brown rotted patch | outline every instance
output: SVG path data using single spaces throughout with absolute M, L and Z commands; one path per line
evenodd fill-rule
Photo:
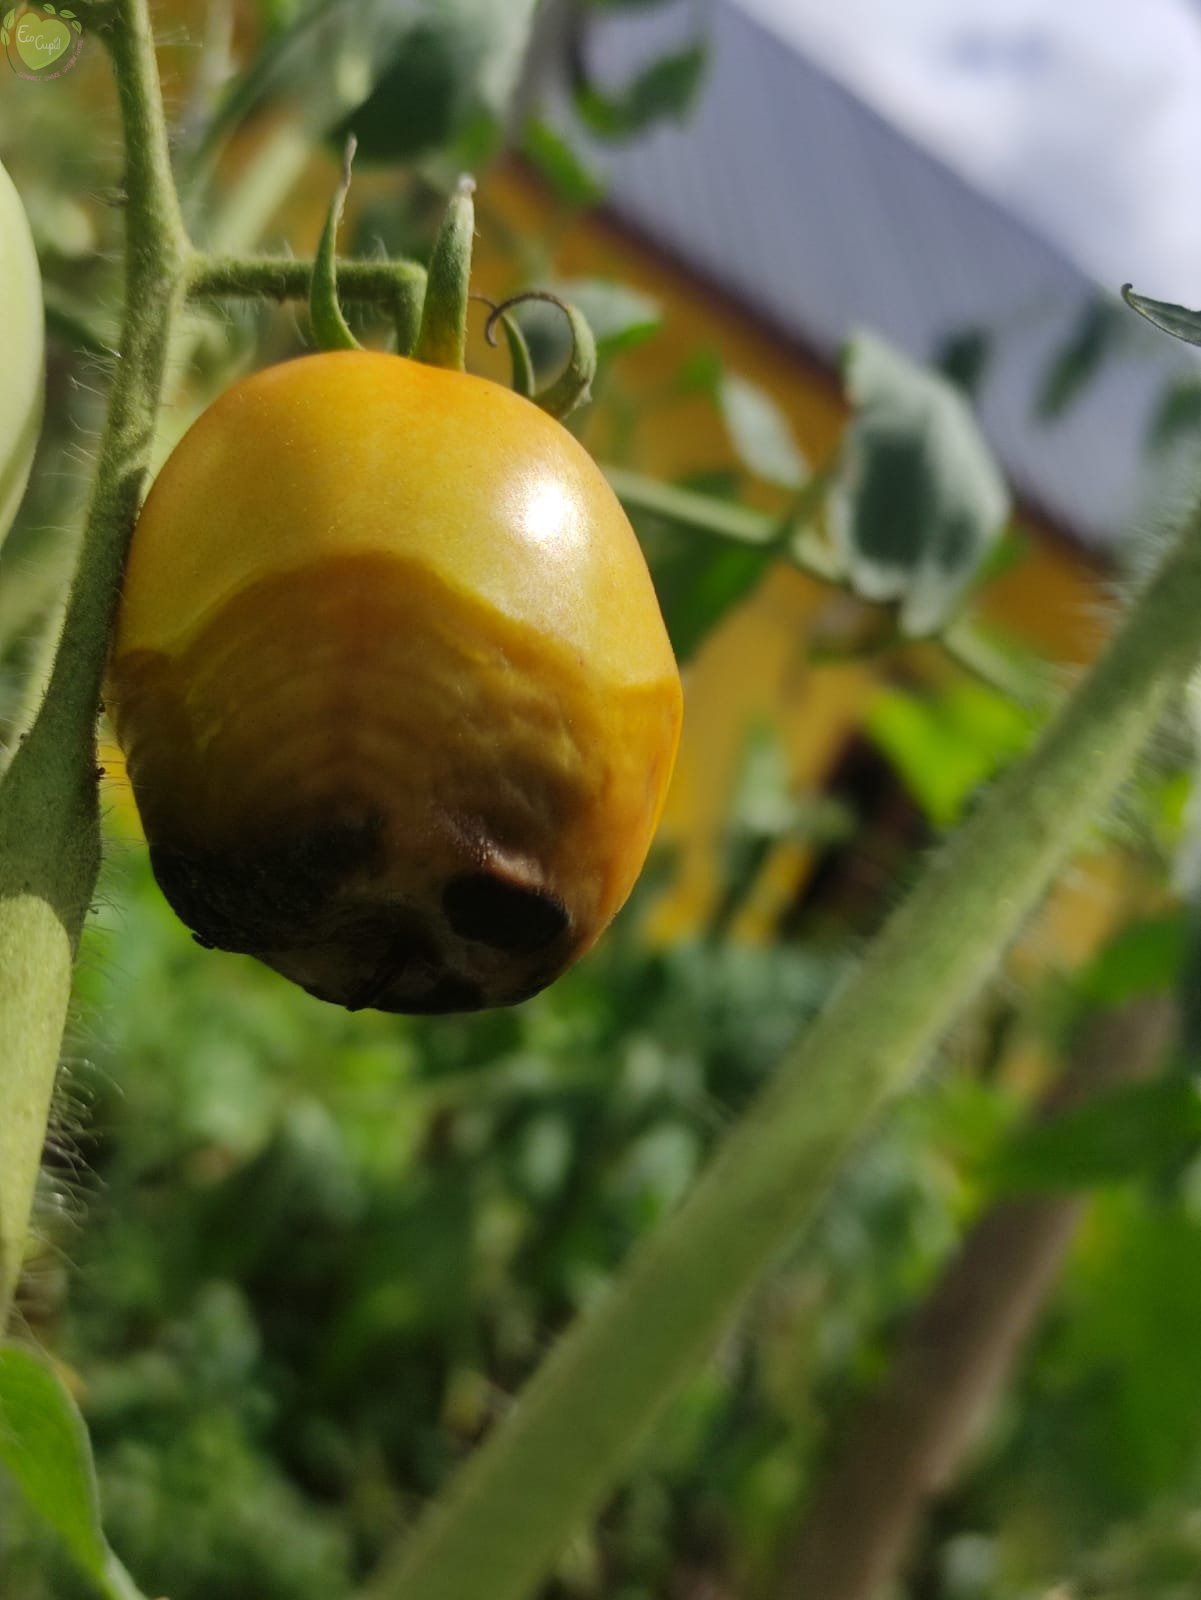
M 335 903 L 340 888 L 347 878 L 371 869 L 382 858 L 381 819 L 372 816 L 355 823 L 319 822 L 281 839 L 221 853 L 150 843 L 151 866 L 164 896 L 202 944 L 228 951 L 253 954 L 284 944 L 295 937 L 297 927 L 320 925 Z
M 406 561 L 359 553 L 264 577 L 230 598 L 177 654 L 128 650 L 113 661 L 107 693 L 161 888 L 176 912 L 204 944 L 252 955 L 324 1002 L 401 1013 L 443 1013 L 519 1003 L 547 986 L 594 940 L 625 891 L 657 805 L 659 753 L 676 706 L 671 684 L 604 693 L 563 649 Z
M 443 890 L 442 905 L 451 929 L 463 939 L 484 943 L 500 951 L 525 954 L 540 950 L 567 930 L 571 921 L 567 910 L 554 896 L 494 871 L 474 871 L 454 877 Z

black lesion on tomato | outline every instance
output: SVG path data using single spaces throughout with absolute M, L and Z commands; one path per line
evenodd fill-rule
M 443 909 L 452 930 L 462 938 L 485 944 L 498 951 L 525 954 L 542 949 L 567 931 L 571 920 L 565 907 L 547 892 L 527 886 L 495 872 L 475 871 L 459 875 L 446 885 L 442 898 Z
M 381 822 L 370 815 L 359 821 L 310 825 L 281 838 L 236 851 L 213 851 L 155 844 L 150 847 L 151 865 L 162 892 L 175 911 L 205 946 L 246 954 L 287 946 L 325 916 L 347 877 L 369 869 L 381 856 Z

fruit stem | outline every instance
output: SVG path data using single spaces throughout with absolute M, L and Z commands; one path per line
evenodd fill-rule
M 462 372 L 465 366 L 466 329 L 474 224 L 474 179 L 465 175 L 460 177 L 446 209 L 429 264 L 425 297 L 413 356 L 421 362 Z

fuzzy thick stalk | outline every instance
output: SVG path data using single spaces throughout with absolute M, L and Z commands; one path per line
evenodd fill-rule
M 855 976 L 843 987 L 729 1137 L 688 1199 L 638 1250 L 611 1292 L 563 1337 L 503 1424 L 366 1588 L 367 1600 L 527 1600 L 573 1533 L 616 1485 L 642 1438 L 716 1339 L 759 1274 L 813 1215 L 840 1164 L 889 1103 L 914 1083 L 947 1024 L 980 988 L 1080 836 L 1126 775 L 1171 695 L 1183 685 L 1201 653 L 1201 518 L 1196 516 L 1103 655 L 1025 761 L 1001 780 L 892 917 Z
M 810 1595 L 827 1600 L 876 1600 L 896 1575 L 922 1519 L 935 1497 L 951 1486 L 1027 1344 L 1057 1280 L 1084 1209 L 1085 1199 L 1071 1193 L 1002 1200 L 980 1217 L 936 1283 L 904 1337 L 887 1379 L 865 1402 L 847 1430 L 803 1520 L 784 1555 L 775 1594 L 781 1600 Z M 1041 1110 L 1048 1116 L 1124 1082 L 1149 1075 L 1160 1062 L 1173 1034 L 1174 1008 L 1165 997 L 1153 997 L 1091 1019 L 1074 1048 L 1070 1067 Z
M 173 185 L 152 34 L 145 0 L 115 0 L 104 29 L 117 77 L 126 152 L 126 310 L 87 524 L 51 678 L 40 711 L 0 784 L 0 1217 L 0 1328 L 5 1322 L 19 1268 L 69 999 L 73 958 L 92 896 L 99 863 L 99 829 L 95 761 L 95 726 L 109 633 L 127 545 L 145 486 L 174 313 L 182 296 L 188 247 Z

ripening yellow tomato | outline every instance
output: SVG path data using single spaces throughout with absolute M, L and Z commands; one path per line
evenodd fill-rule
M 284 362 L 235 385 L 198 419 L 167 460 L 144 506 L 133 539 L 110 666 L 108 697 L 161 887 L 202 942 L 255 955 L 323 1000 L 407 1012 L 468 1010 L 518 1001 L 540 990 L 592 944 L 626 898 L 642 866 L 662 807 L 680 733 L 681 682 L 640 548 L 608 483 L 576 439 L 535 405 L 490 381 L 387 354 L 344 350 Z

